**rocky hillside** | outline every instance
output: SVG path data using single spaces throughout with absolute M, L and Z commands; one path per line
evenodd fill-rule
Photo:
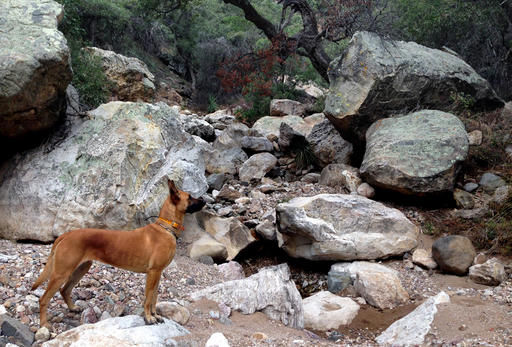
M 203 115 L 172 104 L 172 95 L 155 86 L 153 73 L 139 60 L 95 48 L 84 50 L 99 59 L 108 81 L 112 100 L 87 113 L 80 109 L 79 96 L 71 85 L 65 41 L 41 37 L 44 55 L 11 44 L 0 60 L 0 87 L 0 113 L 1 129 L 11 129 L 1 139 L 12 144 L 34 135 L 30 150 L 13 145 L 0 170 L 0 346 L 109 346 L 201 346 L 458 345 L 512 345 L 512 237 L 511 148 L 512 110 L 468 64 L 453 54 L 407 42 L 389 41 L 364 31 L 354 35 L 344 54 L 331 64 L 325 111 L 311 114 L 311 107 L 292 100 L 272 100 L 270 113 L 249 126 L 230 108 Z M 162 324 L 146 326 L 142 318 L 144 276 L 97 263 L 72 292 L 81 313 L 68 312 L 60 298 L 54 298 L 48 308 L 52 329 L 39 328 L 38 301 L 44 290 L 29 290 L 47 258 L 52 240 L 72 229 L 87 227 L 130 230 L 152 222 L 168 192 L 166 179 L 173 179 L 181 189 L 208 202 L 202 211 L 187 216 L 175 259 L 163 274 L 157 311 L 168 319 Z M 13 0 L 0 4 L 0 13 L 18 14 L 0 23 L 0 42 L 20 42 L 10 36 L 19 33 L 26 42 L 34 38 L 24 20 L 58 38 L 57 24 L 62 9 L 51 1 Z M 27 61 L 38 68 L 18 71 Z M 51 91 L 49 99 L 35 92 Z M 45 132 L 44 141 L 34 139 Z M 19 100 L 24 106 L 12 108 Z

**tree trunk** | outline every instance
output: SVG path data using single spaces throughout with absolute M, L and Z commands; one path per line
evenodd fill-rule
M 278 54 L 284 59 L 288 58 L 292 53 L 297 53 L 305 57 L 309 58 L 313 66 L 322 77 L 328 82 L 328 67 L 331 60 L 322 47 L 323 36 L 319 34 L 315 14 L 309 5 L 306 0 L 281 0 L 277 1 L 282 4 L 283 17 L 288 8 L 301 14 L 304 29 L 297 35 L 293 37 L 287 37 L 284 33 L 282 27 L 280 32 L 276 26 L 258 13 L 256 9 L 252 6 L 249 0 L 223 0 L 224 3 L 233 5 L 241 9 L 244 13 L 246 19 L 251 22 L 264 33 L 267 38 L 272 42 L 276 39 L 285 41 L 282 49 Z

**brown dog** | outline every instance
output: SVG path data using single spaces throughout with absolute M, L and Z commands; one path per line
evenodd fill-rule
M 172 260 L 175 254 L 176 244 L 176 238 L 183 229 L 182 225 L 185 213 L 192 213 L 200 210 L 206 203 L 201 199 L 194 199 L 188 193 L 178 190 L 172 181 L 168 180 L 169 194 L 160 211 L 159 218 L 156 222 L 132 231 L 125 231 L 94 229 L 83 229 L 73 230 L 58 237 L 54 243 L 47 262 L 42 272 L 32 287 L 32 291 L 49 278 L 49 285 L 40 300 L 40 326 L 48 326 L 47 317 L 47 309 L 49 302 L 58 289 L 70 310 L 75 311 L 79 308 L 71 301 L 71 290 L 88 271 L 94 260 L 132 271 L 147 274 L 145 291 L 144 312 L 144 318 L 147 324 L 153 324 L 164 321 L 156 312 L 155 308 L 157 299 L 159 282 L 163 270 Z

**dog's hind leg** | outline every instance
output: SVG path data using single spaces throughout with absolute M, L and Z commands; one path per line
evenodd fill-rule
M 147 272 L 145 293 L 144 310 L 144 319 L 147 324 L 154 324 L 160 321 L 154 316 L 153 316 L 151 311 L 153 302 L 153 297 L 155 294 L 155 290 L 159 282 L 162 271 L 160 270 L 151 270 Z
M 60 290 L 60 292 L 64 300 L 68 307 L 72 311 L 77 311 L 80 309 L 73 302 L 71 298 L 71 294 L 72 290 L 80 280 L 88 271 L 92 265 L 92 261 L 86 261 L 77 267 L 73 272 L 65 284 Z
M 69 274 L 61 275 L 56 275 L 53 273 L 48 284 L 46 291 L 40 299 L 40 325 L 41 327 L 45 326 L 49 326 L 47 319 L 47 311 L 48 305 L 50 300 L 59 289 L 66 280 Z

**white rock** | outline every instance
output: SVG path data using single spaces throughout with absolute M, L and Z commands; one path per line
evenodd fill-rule
M 469 277 L 473 282 L 481 284 L 494 286 L 498 285 L 505 280 L 507 276 L 504 265 L 496 258 L 492 258 L 481 264 L 474 265 L 469 268 Z
M 482 144 L 483 136 L 482 131 L 478 130 L 475 130 L 467 134 L 468 135 L 469 145 L 475 146 L 479 146 Z
M 228 263 L 224 263 L 219 265 L 217 267 L 219 271 L 223 276 L 225 280 L 239 280 L 245 278 L 245 274 L 244 273 L 243 268 L 238 262 L 234 261 L 229 261 Z
M 13 255 L 0 254 L 0 263 L 6 263 L 12 260 L 15 260 L 17 257 Z
M 331 267 L 331 271 L 338 272 L 348 272 L 353 280 L 354 286 L 358 294 L 362 297 L 371 305 L 383 309 L 390 309 L 400 305 L 404 304 L 409 300 L 409 296 L 406 290 L 402 286 L 396 271 L 383 265 L 367 262 L 360 261 L 351 263 L 339 263 L 335 264 Z
M 413 252 L 412 257 L 412 262 L 415 264 L 425 267 L 429 269 L 434 269 L 437 267 L 437 263 L 433 260 L 431 252 L 426 251 L 428 250 L 422 249 L 417 249 Z
M 64 346 L 71 347 L 103 347 L 108 346 L 141 347 L 164 346 L 175 343 L 172 338 L 189 334 L 188 330 L 184 328 L 180 325 L 170 320 L 164 319 L 164 323 L 153 325 L 146 325 L 143 318 L 139 316 L 130 315 L 130 316 L 119 317 L 107 319 L 94 324 L 86 324 L 64 332 L 60 334 L 54 339 L 44 343 L 41 347 L 60 347 Z
M 357 195 L 335 194 L 321 194 L 311 197 L 301 197 L 295 198 L 286 203 L 277 204 L 276 211 L 278 226 L 283 242 L 282 247 L 289 255 L 314 260 L 340 260 L 373 259 L 403 254 L 417 246 L 418 228 L 403 215 L 399 210 L 386 207 L 382 204 Z
M 190 313 L 188 309 L 177 303 L 173 302 L 158 302 L 156 306 L 156 313 L 166 318 L 171 319 L 175 322 L 179 324 L 184 325 L 189 321 L 190 317 Z
M 201 236 L 198 240 L 194 241 L 190 247 L 189 256 L 193 259 L 197 259 L 202 256 L 209 256 L 215 259 L 226 259 L 228 254 L 225 246 L 221 243 L 217 241 L 209 235 L 206 234 Z
M 228 341 L 226 337 L 221 333 L 219 332 L 215 332 L 217 333 L 212 334 L 210 338 L 208 340 L 205 345 L 205 347 L 228 347 L 230 346 Z
M 398 346 L 421 345 L 424 341 L 425 336 L 430 330 L 431 325 L 437 312 L 437 305 L 441 303 L 449 303 L 451 298 L 444 292 L 440 292 L 437 296 L 431 297 L 409 314 L 391 325 L 380 335 L 375 340 L 380 344 Z
M 281 123 L 285 123 L 291 127 L 297 132 L 306 137 L 311 131 L 315 124 L 319 123 L 322 119 L 311 119 L 307 120 L 295 115 L 290 115 L 281 117 L 271 116 L 262 117 L 255 122 L 252 128 L 260 133 L 266 137 L 273 136 L 278 137 L 280 133 L 280 127 Z
M 239 176 L 241 181 L 249 182 L 254 179 L 259 180 L 264 177 L 267 172 L 274 168 L 277 163 L 277 159 L 274 155 L 264 152 L 266 153 L 259 153 L 252 156 L 246 161 L 242 165 L 239 170 Z
M 217 216 L 210 212 L 202 211 L 192 214 L 186 214 L 184 222 L 186 228 L 182 235 L 183 241 L 189 243 L 193 243 L 197 250 L 193 252 L 191 248 L 189 255 L 192 257 L 197 257 L 201 255 L 209 255 L 213 257 L 211 254 L 200 254 L 198 246 L 217 245 L 210 250 L 216 250 L 215 254 L 218 254 L 220 259 L 225 260 L 231 260 L 243 249 L 256 240 L 249 229 L 236 217 L 225 218 Z M 227 254 L 223 255 L 221 244 L 224 247 Z M 212 237 L 216 243 L 211 240 Z
M 264 268 L 257 273 L 247 278 L 240 280 L 235 280 L 221 283 L 205 289 L 195 292 L 190 295 L 191 300 L 196 301 L 202 298 L 206 298 L 226 305 L 245 314 L 251 314 L 257 311 L 261 311 L 274 320 L 279 320 L 288 326 L 300 329 L 304 328 L 304 322 L 302 298 L 290 276 L 290 271 L 286 263 L 281 265 Z
M 338 296 L 333 294 L 328 291 L 321 291 L 303 300 L 304 310 L 304 327 L 310 329 L 325 331 L 333 329 L 337 329 L 340 325 L 349 325 L 356 316 L 359 310 L 359 305 L 351 299 Z
M 358 186 L 357 189 L 357 193 L 360 195 L 370 199 L 374 197 L 375 195 L 375 189 L 367 183 L 365 182 L 364 182 Z
M 35 340 L 38 341 L 47 341 L 50 337 L 50 332 L 48 328 L 46 327 L 41 327 L 40 330 L 39 328 L 35 334 Z

